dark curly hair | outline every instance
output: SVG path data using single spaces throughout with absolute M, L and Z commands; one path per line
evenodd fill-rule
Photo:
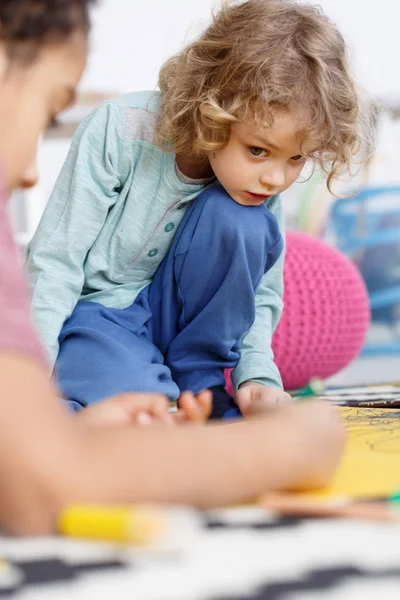
M 39 48 L 47 44 L 61 43 L 69 38 L 75 31 L 80 30 L 87 34 L 90 26 L 89 7 L 97 0 L 0 0 L 0 40 L 5 46 L 10 59 L 22 60 L 26 62 L 33 60 Z

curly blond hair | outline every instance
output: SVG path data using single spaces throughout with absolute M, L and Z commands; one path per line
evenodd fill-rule
M 336 27 L 323 13 L 319 7 L 290 0 L 249 0 L 239 3 L 232 0 L 222 0 L 222 7 L 213 17 L 212 22 L 198 40 L 188 44 L 183 50 L 168 60 L 160 70 L 161 111 L 156 130 L 156 140 L 161 148 L 190 157 L 194 160 L 203 160 L 209 153 L 222 148 L 229 142 L 231 124 L 251 119 L 263 126 L 273 123 L 273 110 L 305 107 L 307 115 L 307 137 L 319 139 L 319 146 L 311 157 L 329 177 L 327 183 L 329 190 L 332 179 L 351 169 L 356 155 L 362 163 L 371 155 L 373 135 L 373 118 L 363 104 L 349 68 L 346 45 L 342 36 Z

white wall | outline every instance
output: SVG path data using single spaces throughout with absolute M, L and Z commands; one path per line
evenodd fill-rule
M 82 86 L 83 90 L 97 88 L 122 92 L 155 88 L 159 67 L 167 58 L 180 49 L 185 40 L 189 29 L 193 35 L 208 23 L 212 4 L 211 0 L 126 0 L 99 0 L 99 6 L 93 11 L 92 48 Z
M 116 0 L 100 0 L 100 5 L 93 12 L 92 50 L 87 71 L 82 84 L 82 89 L 99 89 L 120 92 L 152 88 L 156 85 L 158 69 L 162 62 L 181 47 L 189 30 L 189 38 L 207 24 L 212 6 L 219 6 L 218 0 Z M 358 79 L 370 93 L 400 101 L 400 70 L 399 66 L 400 46 L 399 38 L 400 4 L 397 0 L 320 0 L 319 3 L 338 25 L 353 49 L 355 71 Z

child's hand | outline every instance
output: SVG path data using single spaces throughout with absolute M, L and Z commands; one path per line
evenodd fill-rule
M 95 426 L 109 426 L 134 424 L 144 426 L 156 423 L 160 423 L 170 426 L 191 422 L 205 422 L 211 413 L 212 399 L 211 393 L 207 390 L 201 392 L 196 396 L 189 392 L 184 392 L 178 400 L 179 410 L 174 413 L 169 411 L 169 401 L 165 396 L 151 393 L 127 393 L 109 398 L 87 408 L 78 413 L 77 417 L 84 425 Z
M 249 381 L 242 384 L 236 394 L 235 400 L 244 417 L 259 415 L 269 410 L 277 405 L 285 404 L 293 401 L 293 398 L 285 392 L 275 387 L 267 386 L 254 382 Z
M 174 425 L 175 421 L 169 411 L 169 401 L 165 396 L 156 394 L 146 393 L 125 393 L 112 397 L 108 398 L 84 409 L 77 414 L 77 418 L 85 425 L 94 426 L 109 426 L 134 424 L 139 425 L 148 425 L 155 422 L 162 423 L 169 425 Z
M 207 421 L 211 413 L 212 407 L 212 393 L 208 390 L 203 390 L 196 395 L 188 391 L 182 393 L 178 400 L 178 411 L 172 414 L 175 422 L 178 423 L 192 422 L 203 423 Z

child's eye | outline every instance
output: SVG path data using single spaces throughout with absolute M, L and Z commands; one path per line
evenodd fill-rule
M 305 160 L 305 157 L 301 155 L 296 155 L 291 158 L 291 160 L 296 161 L 300 161 Z
M 248 148 L 250 149 L 249 150 L 252 155 L 256 157 L 265 157 L 269 155 L 269 151 L 263 148 L 252 146 Z

